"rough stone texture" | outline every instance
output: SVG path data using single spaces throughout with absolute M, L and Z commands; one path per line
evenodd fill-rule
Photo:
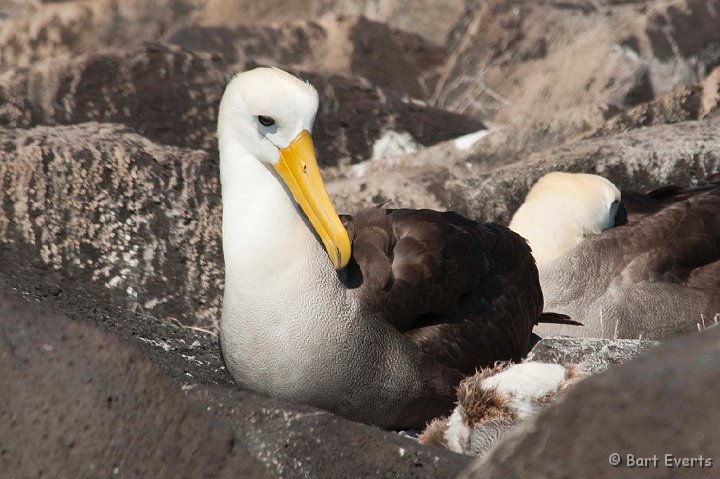
M 466 0 L 271 0 L 260 2 L 253 0 L 208 0 L 204 6 L 198 10 L 196 20 L 203 26 L 234 26 L 242 24 L 280 22 L 297 19 L 313 19 L 328 13 L 338 13 L 348 15 L 362 15 L 372 20 L 385 22 L 393 27 L 419 34 L 436 44 L 443 45 L 447 42 L 453 31 L 461 24 L 466 11 Z
M 38 125 L 73 124 L 90 121 L 123 123 L 150 139 L 166 144 L 211 150 L 216 148 L 215 129 L 219 102 L 229 76 L 222 58 L 205 53 L 190 53 L 179 48 L 158 44 L 147 44 L 136 49 L 124 50 L 113 50 L 98 54 L 63 58 L 37 63 L 30 67 L 11 70 L 0 76 L 0 126 L 26 128 Z
M 534 182 L 548 171 L 561 170 L 595 173 L 605 176 L 622 188 L 643 191 L 671 183 L 686 186 L 702 183 L 708 175 L 720 171 L 720 142 L 717 135 L 720 125 L 718 118 L 711 112 L 704 121 L 687 122 L 636 129 L 612 136 L 571 142 L 522 157 L 508 156 L 505 161 L 514 160 L 510 165 L 500 166 L 493 160 L 485 162 L 488 150 L 498 151 L 498 145 L 506 140 L 508 132 L 494 127 L 481 133 L 470 148 L 463 145 L 462 138 L 440 143 L 411 154 L 360 163 L 346 169 L 327 184 L 339 210 L 354 211 L 361 207 L 386 203 L 391 207 L 420 207 L 452 209 L 477 220 L 507 224 Z
M 486 118 L 504 122 L 519 117 L 534 119 L 548 118 L 563 110 L 590 106 L 596 103 L 629 107 L 667 93 L 679 85 L 700 81 L 720 60 L 720 31 L 717 27 L 720 16 L 720 0 L 676 0 L 657 2 L 571 1 L 567 2 L 544 1 L 492 0 L 483 3 L 474 16 L 459 46 L 449 60 L 446 71 L 435 94 L 437 104 L 460 112 L 473 112 Z
M 582 339 L 559 336 L 542 338 L 528 355 L 525 361 L 565 365 L 570 364 L 579 364 L 586 375 L 594 375 L 644 354 L 659 343 L 655 341 L 639 340 L 608 340 L 589 338 Z M 468 455 L 480 457 L 487 453 L 490 447 L 522 424 L 524 420 L 512 422 L 502 420 L 473 425 L 472 439 L 469 445 L 463 446 L 463 452 Z M 421 440 L 426 444 L 436 444 L 439 440 L 444 447 L 444 434 L 448 428 L 447 417 L 438 422 L 433 423 L 422 433 Z
M 36 61 L 68 54 L 92 53 L 103 47 L 134 47 L 145 41 L 163 39 L 188 26 L 215 27 L 262 26 L 269 27 L 292 20 L 312 21 L 326 14 L 361 15 L 417 35 L 439 46 L 445 46 L 452 34 L 462 27 L 465 10 L 465 0 L 364 0 L 268 0 L 260 3 L 255 0 L 162 0 L 151 2 L 140 0 L 83 0 L 52 2 L 3 0 L 0 5 L 0 70 L 14 66 L 27 66 Z M 372 42 L 382 48 L 385 38 L 373 38 Z M 339 55 L 336 60 L 343 61 Z
M 382 205 L 388 208 L 402 207 L 407 208 L 447 209 L 443 196 L 443 186 L 449 175 L 448 169 L 441 166 L 400 167 L 384 169 L 377 165 L 377 171 L 369 171 L 357 176 L 337 178 L 328 182 L 327 187 L 332 199 L 333 203 L 338 211 L 352 213 L 364 208 Z M 360 164 L 365 169 L 369 169 L 375 166 L 378 162 L 374 164 Z
M 596 374 L 604 371 L 612 366 L 624 363 L 635 357 L 645 353 L 660 343 L 656 341 L 633 339 L 619 339 L 615 340 L 591 338 L 574 338 L 562 336 L 544 337 L 533 349 L 528 356 L 526 360 L 547 363 L 563 364 L 568 363 L 578 364 L 582 363 L 586 371 L 591 374 Z
M 700 122 L 687 122 L 670 125 L 663 125 L 640 129 L 605 138 L 585 140 L 553 148 L 531 155 L 524 161 L 472 178 L 450 180 L 445 185 L 449 198 L 448 203 L 451 208 L 479 220 L 508 223 L 513 213 L 523 201 L 529 189 L 539 177 L 550 171 L 559 170 L 600 174 L 614 182 L 621 189 L 647 190 L 667 184 L 690 185 L 697 184 L 713 173 L 720 171 L 720 142 L 717 134 L 720 129 L 720 120 L 713 119 Z
M 579 140 L 596 137 L 603 137 L 641 127 L 713 118 L 720 114 L 720 68 L 717 68 L 700 83 L 680 86 L 668 94 L 625 110 L 610 106 L 588 106 L 569 109 L 555 114 L 549 119 L 526 118 L 521 115 L 503 124 L 493 124 L 482 138 L 461 148 L 462 138 L 427 148 L 408 156 L 397 157 L 378 165 L 362 169 L 369 174 L 390 169 L 390 175 L 401 166 L 415 168 L 440 167 L 449 171 L 438 175 L 438 179 L 430 190 L 432 196 L 440 196 L 440 204 L 448 204 L 442 198 L 444 194 L 444 182 L 450 178 L 477 177 L 512 163 L 525 161 L 531 154 L 564 144 L 574 143 Z M 372 178 L 358 194 L 365 197 L 376 183 Z M 415 203 L 420 200 L 420 194 L 414 193 Z M 412 170 L 411 175 L 423 176 Z M 355 178 L 354 171 L 347 175 Z
M 96 298 L 60 284 L 46 284 L 40 272 L 20 276 L 4 267 L 0 274 L 0 354 L 3 360 L 0 390 L 9 395 L 0 402 L 0 468 L 11 477 L 34 477 L 42 470 L 51 477 L 110 477 L 115 467 L 120 477 L 262 477 L 256 462 L 272 477 L 400 477 L 415 478 L 453 476 L 468 465 L 468 458 L 439 449 L 422 447 L 417 442 L 386 431 L 347 421 L 326 412 L 258 396 L 237 388 L 222 367 L 215 338 L 173 324 L 108 306 Z M 9 298 L 10 291 L 30 302 Z M 45 312 L 46 307 L 70 317 Z
M 685 121 L 700 120 L 710 115 L 714 115 L 720 108 L 720 67 L 718 67 L 701 83 L 682 86 L 667 95 L 652 101 L 638 105 L 613 117 L 600 127 L 583 136 L 585 138 L 602 137 L 640 127 L 662 124 L 671 124 Z
M 25 0 L 27 4 L 24 9 L 14 8 L 3 0 L 0 5 L 0 71 L 10 67 L 28 66 L 36 61 L 70 54 L 91 53 L 103 47 L 130 47 L 139 45 L 143 41 L 154 40 L 166 33 L 173 25 L 181 25 L 192 11 L 204 4 L 207 0 L 161 0 L 150 2 L 142 0 L 107 0 L 43 2 L 36 0 Z M 2 19 L 2 12 L 6 18 Z
M 372 158 L 379 143 L 390 143 L 392 152 L 392 144 L 405 137 L 417 148 L 486 128 L 479 120 L 430 107 L 408 100 L 398 93 L 374 87 L 366 81 L 335 75 L 328 76 L 301 72 L 300 76 L 311 82 L 319 92 L 321 103 L 313 131 L 313 136 L 320 164 L 325 167 L 359 162 Z M 326 176 L 331 176 L 332 172 L 325 168 Z
M 0 467 L 5 477 L 240 477 L 257 478 L 270 476 L 239 442 L 231 423 L 205 410 L 202 405 L 185 399 L 180 385 L 170 379 L 143 354 L 114 337 L 87 325 L 68 320 L 21 299 L 0 292 L 0 356 L 3 364 L 0 385 L 3 399 L 0 403 Z
M 219 55 L 200 52 L 187 52 L 178 47 L 161 44 L 146 44 L 135 49 L 107 51 L 103 53 L 43 62 L 30 67 L 8 71 L 0 77 L 0 126 L 28 128 L 37 125 L 72 124 L 89 121 L 123 123 L 152 140 L 166 144 L 215 151 L 217 110 L 226 83 L 233 74 L 252 65 L 228 67 Z M 481 121 L 412 102 L 399 93 L 381 89 L 362 79 L 312 73 L 295 72 L 313 83 L 320 93 L 321 105 L 314 130 L 320 165 L 328 166 L 364 160 L 372 157 L 373 145 L 391 130 L 409 135 L 418 145 L 428 145 L 483 128 Z
M 417 35 L 390 28 L 386 24 L 367 20 L 363 17 L 327 16 L 316 21 L 312 20 L 295 21 L 274 26 L 242 25 L 234 28 L 190 26 L 177 31 L 167 40 L 188 50 L 197 50 L 221 54 L 229 63 L 274 65 L 282 68 L 333 74 L 340 74 L 364 77 L 377 87 L 393 89 L 415 98 L 429 99 L 445 61 L 446 53 L 445 49 L 428 41 Z
M 720 441 L 717 431 L 720 426 L 720 415 L 714 414 L 717 404 L 715 395 L 707 392 L 720 389 L 720 327 L 711 327 L 701 333 L 694 333 L 671 341 L 628 363 L 581 382 L 563 398 L 508 435 L 480 460 L 462 474 L 462 478 L 580 477 L 595 478 L 639 477 L 712 477 L 717 466 Z M 712 468 L 664 467 L 665 454 L 671 454 L 676 458 L 712 458 Z M 642 469 L 627 467 L 627 454 L 643 457 L 658 456 L 659 466 Z M 619 467 L 609 466 L 608 459 L 611 453 L 620 453 L 622 462 Z
M 75 126 L 39 127 L 29 130 L 0 129 L 0 189 L 4 192 L 0 216 L 0 260 L 19 270 L 48 270 L 48 274 L 71 285 L 88 289 L 127 307 L 139 306 L 159 317 L 171 316 L 208 327 L 218 321 L 223 282 L 220 233 L 221 211 L 217 162 L 207 153 L 156 144 L 120 125 L 88 123 Z

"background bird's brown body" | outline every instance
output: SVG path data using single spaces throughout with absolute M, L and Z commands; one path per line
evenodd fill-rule
M 662 338 L 679 332 L 693 330 L 704 323 L 711 324 L 715 315 L 720 313 L 720 184 L 715 184 L 685 189 L 669 186 L 646 193 L 622 192 L 624 210 L 619 213 L 617 227 L 606 230 L 600 235 L 586 238 L 577 248 L 539 269 L 547 307 L 569 315 L 585 324 L 585 328 L 577 329 L 551 325 L 540 327 L 540 334 L 562 334 L 628 338 Z

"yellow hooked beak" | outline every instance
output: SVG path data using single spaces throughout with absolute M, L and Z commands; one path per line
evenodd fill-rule
M 334 208 L 329 197 L 318 166 L 311 136 L 307 130 L 303 130 L 291 143 L 287 148 L 280 150 L 280 160 L 275 167 L 322 240 L 332 262 L 336 270 L 340 270 L 346 266 L 350 259 L 351 253 L 351 244 L 348 234 Z

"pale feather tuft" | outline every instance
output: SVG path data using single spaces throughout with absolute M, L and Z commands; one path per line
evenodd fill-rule
M 521 421 L 529 418 L 585 377 L 587 374 L 583 364 L 551 364 L 536 362 L 527 362 L 519 364 L 499 363 L 493 367 L 484 369 L 465 379 L 458 388 L 458 404 L 450 416 L 433 421 L 421 435 L 421 441 L 427 444 L 442 445 L 455 452 L 473 455 L 481 454 L 489 448 L 492 443 Z

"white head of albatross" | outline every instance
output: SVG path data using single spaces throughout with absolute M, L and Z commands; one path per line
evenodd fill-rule
M 615 218 L 620 204 L 621 194 L 619 189 L 608 180 L 598 175 L 578 173 L 552 172 L 541 177 L 528 193 L 525 201 L 513 216 L 509 228 L 527 239 L 538 265 L 551 261 L 576 247 L 587 235 L 599 233 L 615 225 Z
M 277 194 L 279 182 L 253 183 L 260 178 L 270 179 L 261 168 L 271 169 L 281 177 L 285 186 L 302 209 L 324 244 L 336 269 L 342 269 L 350 259 L 350 243 L 348 235 L 332 205 L 322 180 L 310 134 L 318 106 L 318 94 L 312 86 L 279 69 L 259 68 L 236 76 L 229 84 L 220 106 L 218 125 L 219 146 L 221 153 L 221 178 L 226 209 L 232 207 L 233 194 L 239 185 L 247 183 L 246 187 L 267 188 L 266 194 Z M 263 221 L 273 221 L 279 226 L 290 224 L 281 217 L 275 220 L 260 209 L 255 209 Z M 289 236 L 265 239 L 271 242 L 286 240 Z M 231 228 L 240 226 L 224 221 L 224 227 Z M 242 196 L 248 192 L 238 192 Z

